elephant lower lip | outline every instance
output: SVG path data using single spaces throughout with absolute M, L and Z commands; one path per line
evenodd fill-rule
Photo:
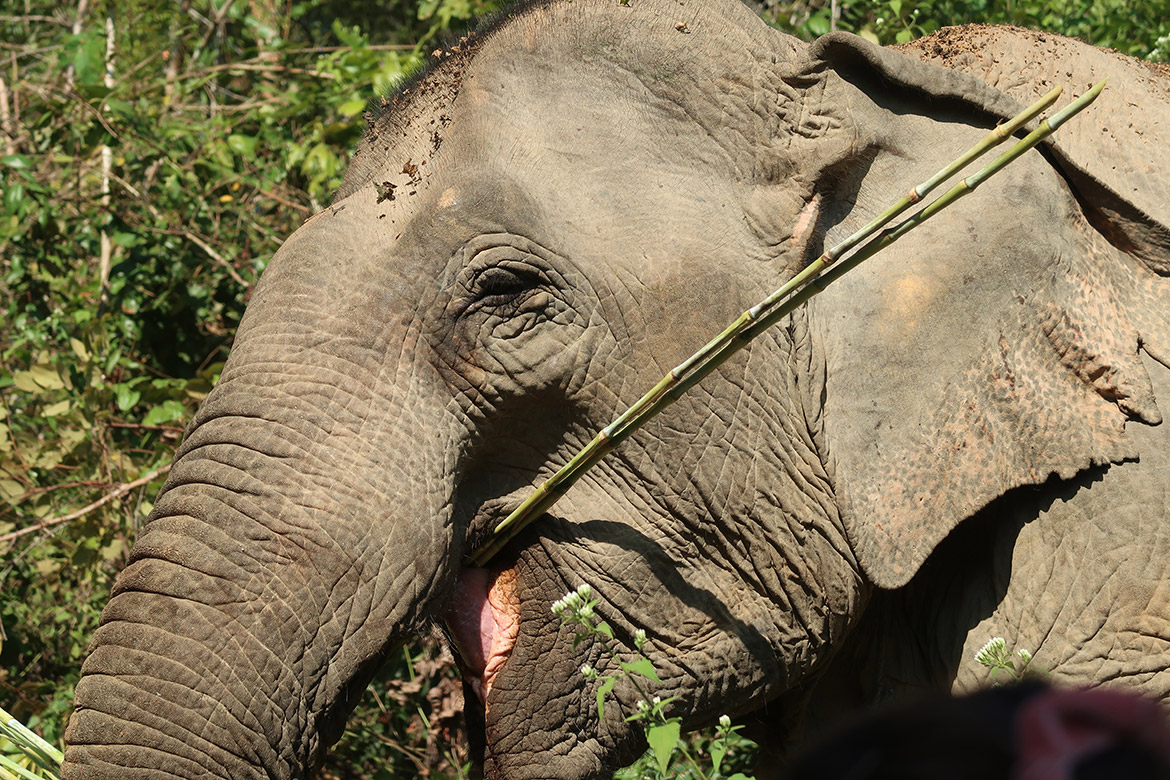
M 453 604 L 445 619 L 459 654 L 466 680 L 486 708 L 493 680 L 512 649 L 519 629 L 519 605 L 515 598 L 515 573 L 509 569 L 498 572 L 480 568 L 469 568 L 461 570 L 456 586 Z

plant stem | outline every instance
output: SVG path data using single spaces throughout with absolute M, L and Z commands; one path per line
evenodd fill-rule
M 995 128 L 969 150 L 916 187 L 871 222 L 829 250 L 761 302 L 746 311 L 705 346 L 667 374 L 643 396 L 602 431 L 555 474 L 543 483 L 494 529 L 494 535 L 470 556 L 471 565 L 482 566 L 536 517 L 549 510 L 578 479 L 644 423 L 656 415 L 766 329 L 780 320 L 841 276 L 974 189 L 1019 156 L 1036 145 L 1095 99 L 1106 82 L 1101 81 L 1085 94 L 1049 118 L 992 163 L 954 186 L 951 190 L 896 227 L 883 231 L 850 257 L 826 272 L 846 253 L 870 237 L 959 170 L 1006 139 L 1056 100 L 1061 90 L 1056 88 L 1006 123 Z

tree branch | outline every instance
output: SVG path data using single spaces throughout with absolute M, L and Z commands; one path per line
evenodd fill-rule
M 129 492 L 148 483 L 171 469 L 172 464 L 168 464 L 152 472 L 129 483 L 125 483 L 96 501 L 76 511 L 66 515 L 42 521 L 26 528 L 21 529 L 0 536 L 0 542 L 10 542 L 22 536 L 77 519 L 124 495 Z

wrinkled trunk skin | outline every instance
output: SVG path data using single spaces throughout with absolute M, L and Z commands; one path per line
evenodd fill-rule
M 415 351 L 426 348 L 415 324 L 419 295 L 406 295 L 407 282 L 366 295 L 346 281 L 380 261 L 383 273 L 395 273 L 394 262 L 329 242 L 330 232 L 309 225 L 293 237 L 270 265 L 245 318 L 220 383 L 203 405 L 176 459 L 170 478 L 106 608 L 83 670 L 68 731 L 64 780 L 195 778 L 300 778 L 339 735 L 346 716 L 381 660 L 452 589 L 460 545 L 452 543 L 450 502 L 455 430 L 443 435 L 444 402 Z

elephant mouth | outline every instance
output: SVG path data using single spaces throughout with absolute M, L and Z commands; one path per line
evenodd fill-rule
M 519 631 L 520 607 L 516 594 L 516 574 L 514 569 L 495 570 L 483 568 L 466 568 L 461 570 L 456 585 L 452 606 L 444 621 L 457 651 L 465 682 L 473 690 L 486 712 L 492 684 L 513 648 Z

